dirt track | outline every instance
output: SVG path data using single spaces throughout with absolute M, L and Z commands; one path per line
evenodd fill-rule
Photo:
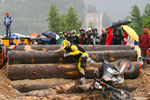
M 100 93 L 96 92 L 92 93 L 94 94 L 89 94 L 88 92 L 82 93 L 78 93 L 70 94 L 72 93 L 66 94 L 62 94 L 56 95 L 55 91 L 52 89 L 47 89 L 39 91 L 34 91 L 31 93 L 29 94 L 33 94 L 37 96 L 27 96 L 27 94 L 23 93 L 21 93 L 18 91 L 14 89 L 13 89 L 11 85 L 20 84 L 43 84 L 45 83 L 53 85 L 54 84 L 63 84 L 75 81 L 73 80 L 55 79 L 43 79 L 33 80 L 13 81 L 12 82 L 8 79 L 7 78 L 5 72 L 1 72 L 0 75 L 0 100 L 51 100 L 49 99 L 58 100 L 82 100 L 102 100 L 102 97 Z M 125 83 L 121 85 L 121 87 L 128 90 L 132 95 L 135 100 L 150 100 L 150 85 L 141 74 L 137 79 L 129 80 L 125 80 Z M 149 78 L 150 78 L 150 67 L 148 67 L 144 69 L 144 70 Z M 91 81 L 90 79 L 89 81 Z M 42 97 L 43 96 L 45 97 Z

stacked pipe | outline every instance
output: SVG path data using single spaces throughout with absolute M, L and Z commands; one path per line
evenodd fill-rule
M 28 79 L 47 78 L 78 78 L 78 74 L 76 66 L 77 60 L 73 57 L 68 57 L 64 58 L 62 52 L 56 52 L 55 50 L 59 49 L 60 46 L 58 45 L 32 45 L 29 47 L 33 50 L 32 51 L 24 49 L 27 47 L 25 46 L 18 46 L 13 49 L 8 51 L 8 63 L 7 74 L 9 79 L 13 80 Z M 94 46 L 88 45 L 84 45 L 80 47 L 82 47 L 84 48 L 93 60 L 99 63 L 99 69 L 101 72 L 101 63 L 98 62 L 101 62 L 103 57 L 107 58 L 108 60 L 113 62 L 114 61 L 118 59 L 127 59 L 133 62 L 135 62 L 137 58 L 137 54 L 135 50 L 130 50 L 132 49 L 128 46 L 118 45 L 108 45 L 110 46 L 100 45 Z M 93 74 L 94 71 L 97 66 L 88 65 L 86 71 L 86 78 L 93 78 L 94 75 Z M 137 62 L 135 64 L 137 67 Z

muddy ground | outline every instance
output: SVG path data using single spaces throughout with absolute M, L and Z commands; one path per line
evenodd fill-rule
M 58 84 L 65 84 L 76 81 L 74 80 L 56 79 L 44 79 L 30 80 L 26 80 L 10 81 L 6 76 L 6 71 L 2 71 L 4 72 L 0 72 L 0 100 L 103 100 L 101 95 L 99 91 L 98 93 L 97 91 L 90 94 L 87 92 L 81 92 L 77 93 L 77 92 L 73 93 L 69 93 L 65 94 L 63 93 L 60 94 L 56 93 L 55 89 L 51 88 L 42 90 L 36 90 L 29 92 L 24 93 L 20 92 L 12 87 L 12 85 L 28 84 L 28 85 L 37 84 L 47 84 L 51 85 Z M 140 73 L 140 75 L 138 78 L 130 80 L 129 79 L 125 80 L 124 85 L 123 83 L 120 87 L 125 89 L 129 91 L 132 95 L 134 100 L 150 100 L 150 85 L 142 75 Z M 144 69 L 144 70 L 147 76 L 150 78 L 150 67 L 148 67 Z M 91 82 L 93 80 L 88 80 L 88 82 Z M 107 99 L 109 100 L 109 98 Z

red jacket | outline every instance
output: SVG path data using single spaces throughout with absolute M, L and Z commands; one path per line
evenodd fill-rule
M 139 38 L 139 46 L 141 49 L 142 50 L 147 50 L 150 46 L 149 42 L 150 38 L 148 34 L 146 34 L 142 33 Z
M 113 36 L 111 29 L 111 28 L 108 27 L 107 29 L 110 31 L 107 32 L 107 36 L 106 40 L 105 45 L 111 45 Z

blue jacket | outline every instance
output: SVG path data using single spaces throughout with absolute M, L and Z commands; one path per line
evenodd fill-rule
M 10 16 L 7 17 L 6 15 L 4 18 L 4 25 L 7 26 L 11 25 L 12 23 L 12 17 Z

